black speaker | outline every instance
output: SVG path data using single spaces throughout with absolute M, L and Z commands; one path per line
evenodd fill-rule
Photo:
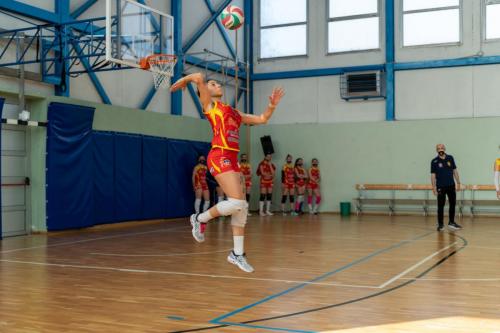
M 274 154 L 274 149 L 271 137 L 269 136 L 264 136 L 260 138 L 262 147 L 264 154 L 265 155 L 270 154 Z

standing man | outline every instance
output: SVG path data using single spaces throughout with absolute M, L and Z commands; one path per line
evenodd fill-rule
M 452 156 L 445 153 L 446 149 L 444 144 L 435 145 L 438 156 L 431 161 L 431 181 L 434 195 L 436 195 L 438 200 L 438 226 L 437 231 L 444 231 L 444 208 L 446 201 L 446 196 L 448 196 L 449 206 L 449 221 L 448 228 L 452 230 L 459 230 L 463 228 L 455 222 L 456 190 L 460 190 L 461 185 L 455 162 Z

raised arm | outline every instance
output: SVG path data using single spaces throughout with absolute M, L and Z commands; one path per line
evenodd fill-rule
M 211 107 L 212 101 L 211 97 L 206 84 L 205 79 L 202 73 L 193 73 L 182 78 L 177 81 L 171 86 L 170 91 L 174 92 L 180 89 L 185 89 L 189 83 L 196 83 L 199 94 L 199 98 L 204 110 L 205 110 Z
M 257 125 L 266 124 L 272 116 L 281 99 L 285 94 L 283 88 L 274 88 L 269 98 L 269 103 L 265 111 L 260 115 L 253 115 L 240 112 L 241 117 L 244 124 L 251 125 Z

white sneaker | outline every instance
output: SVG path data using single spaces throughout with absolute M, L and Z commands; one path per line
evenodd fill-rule
M 287 214 L 284 210 L 282 213 L 283 216 L 287 216 Z
M 249 216 L 251 216 L 253 215 L 249 212 L 248 211 L 247 216 L 251 217 Z
M 228 262 L 237 266 L 242 270 L 246 272 L 250 273 L 254 271 L 254 269 L 247 261 L 245 254 L 241 255 L 236 255 L 233 250 L 231 252 L 227 258 Z
M 259 214 L 262 218 L 263 217 L 267 215 L 266 214 L 264 211 L 260 211 Z
M 190 218 L 190 222 L 192 226 L 192 234 L 195 240 L 200 243 L 205 241 L 205 239 L 204 235 L 201 231 L 201 224 L 198 220 L 197 218 L 199 214 L 192 214 Z
M 274 214 L 272 212 L 268 211 L 265 213 L 269 216 L 273 216 Z

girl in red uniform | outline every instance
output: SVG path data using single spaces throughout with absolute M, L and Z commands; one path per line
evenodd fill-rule
M 205 156 L 201 155 L 198 159 L 198 164 L 194 167 L 193 172 L 192 179 L 193 187 L 195 194 L 195 201 L 194 206 L 196 214 L 200 214 L 200 208 L 202 197 L 204 201 L 203 212 L 209 208 L 210 200 L 210 194 L 207 182 L 207 171 L 206 160 Z
M 297 200 L 295 204 L 295 212 L 298 214 L 302 214 L 303 212 L 302 208 L 304 200 L 304 196 L 306 188 L 307 175 L 306 171 L 303 167 L 303 158 L 298 158 L 295 162 L 295 174 L 297 193 Z
M 276 168 L 274 164 L 271 162 L 272 156 L 271 154 L 267 154 L 264 159 L 259 165 L 257 171 L 257 175 L 260 176 L 260 189 L 259 212 L 260 216 L 264 216 L 268 215 L 270 216 L 274 215 L 271 211 L 272 192 L 273 188 Z
M 246 198 L 247 203 L 249 204 L 250 202 L 250 198 L 252 182 L 252 169 L 250 164 L 248 161 L 248 155 L 246 154 L 241 154 L 240 159 L 240 171 L 241 169 L 243 187 Z M 247 216 L 251 216 L 250 212 Z
M 292 215 L 296 215 L 294 208 L 295 183 L 295 173 L 292 156 L 289 153 L 286 158 L 286 163 L 282 169 L 282 197 L 281 204 L 282 212 L 283 216 L 286 216 L 285 203 L 286 205 L 287 195 L 289 198 L 290 208 Z
M 241 124 L 253 125 L 266 124 L 284 95 L 284 90 L 280 88 L 274 88 L 269 98 L 269 103 L 263 114 L 257 116 L 243 113 L 220 101 L 223 94 L 222 86 L 214 80 L 205 81 L 204 76 L 200 73 L 194 73 L 181 78 L 170 87 L 171 92 L 186 88 L 191 81 L 197 85 L 199 97 L 204 113 L 212 128 L 213 132 L 212 148 L 208 156 L 208 168 L 226 195 L 228 199 L 218 203 L 204 213 L 192 215 L 190 219 L 193 237 L 200 243 L 205 240 L 201 225 L 219 216 L 231 216 L 231 221 L 233 234 L 234 248 L 227 258 L 228 262 L 236 265 L 245 272 L 253 272 L 253 267 L 248 263 L 244 251 L 244 232 L 247 219 L 248 206 L 240 183 L 241 175 L 238 163 L 239 139 L 239 129 Z
M 313 158 L 311 163 L 312 165 L 310 169 L 308 170 L 309 180 L 307 184 L 308 196 L 308 206 L 310 214 L 318 214 L 318 207 L 321 201 L 320 184 L 320 176 L 319 161 L 317 158 Z M 313 198 L 313 193 L 316 198 L 314 208 L 312 204 Z

